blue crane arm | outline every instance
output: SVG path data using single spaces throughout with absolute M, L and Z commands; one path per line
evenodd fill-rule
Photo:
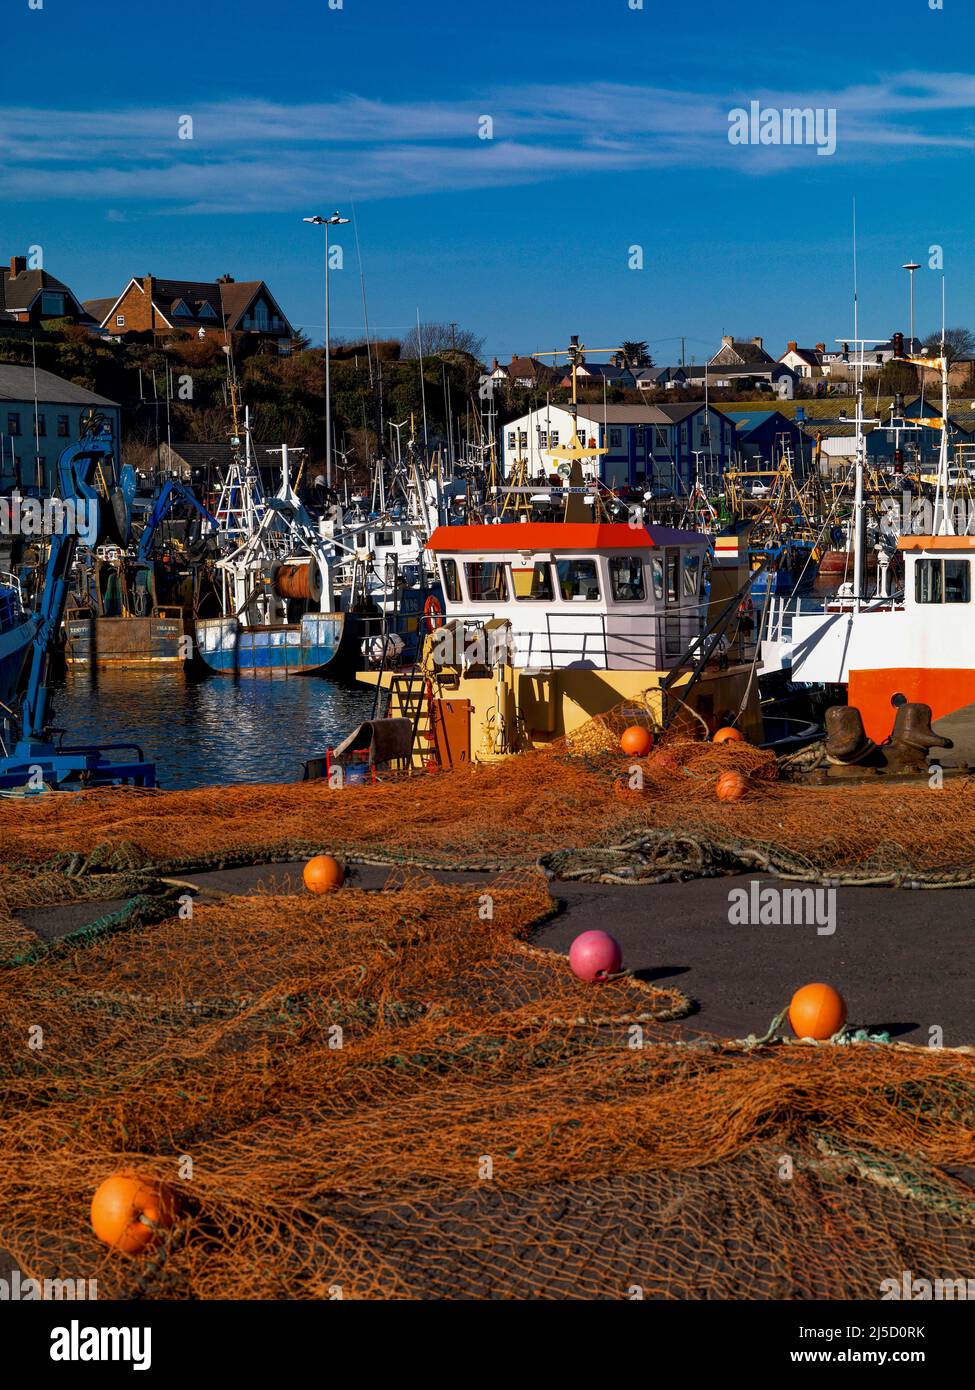
M 137 554 L 138 561 L 145 563 L 149 558 L 156 531 L 171 509 L 175 500 L 179 498 L 194 508 L 213 529 L 218 529 L 219 525 L 218 521 L 199 501 L 190 489 L 176 479 L 168 479 L 158 497 L 141 536 Z
M 81 440 L 63 451 L 58 462 L 59 493 L 63 502 L 74 504 L 65 510 L 61 532 L 51 534 L 44 586 L 38 610 L 34 617 L 33 649 L 30 672 L 21 714 L 22 738 L 28 740 L 41 736 L 46 724 L 49 699 L 47 673 L 49 655 L 60 630 L 68 593 L 68 580 L 78 541 L 78 508 L 87 507 L 86 533 L 94 537 L 92 548 L 97 544 L 103 528 L 102 500 L 91 482 L 100 463 L 114 460 L 114 445 L 110 434 L 100 430 L 83 436 Z

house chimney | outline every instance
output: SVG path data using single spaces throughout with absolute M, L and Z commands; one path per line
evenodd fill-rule
M 27 265 L 26 258 L 21 256 L 12 256 L 10 263 L 10 272 L 11 276 L 16 276 L 26 271 Z
M 142 277 L 142 287 L 147 296 L 151 299 L 154 292 L 154 277 L 150 275 Z
M 734 343 L 733 335 L 723 335 L 721 341 L 723 347 L 733 347 L 733 341 Z
M 754 345 L 760 349 L 764 348 L 763 338 L 759 336 L 757 337 L 753 337 L 752 341 Z
M 499 363 L 496 355 L 492 360 L 492 372 L 496 372 L 499 367 Z
M 219 276 L 216 283 L 221 284 L 235 284 L 234 277 L 228 274 Z
M 797 341 L 789 341 L 787 345 L 787 352 L 793 352 L 797 351 Z

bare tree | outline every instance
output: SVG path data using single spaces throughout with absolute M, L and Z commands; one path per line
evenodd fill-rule
M 454 323 L 427 322 L 419 324 L 419 332 L 414 327 L 402 342 L 401 357 L 415 360 L 421 353 L 425 357 L 448 351 L 462 352 L 479 359 L 483 349 L 484 339 Z
M 962 328 L 949 328 L 944 331 L 945 354 L 950 364 L 960 358 L 970 358 L 975 352 L 975 336 L 969 330 Z M 941 349 L 942 334 L 940 329 L 924 338 L 924 352 L 928 355 L 938 355 Z

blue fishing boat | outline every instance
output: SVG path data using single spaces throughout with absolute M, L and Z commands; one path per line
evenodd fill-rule
M 326 536 L 291 487 L 287 446 L 282 446 L 282 483 L 277 495 L 263 499 L 263 512 L 252 520 L 253 529 L 233 552 L 216 562 L 221 604 L 221 616 L 196 621 L 196 653 L 208 670 L 218 675 L 282 678 L 312 675 L 340 676 L 354 672 L 363 637 L 358 613 L 344 611 L 335 600 L 333 585 L 334 542 Z
M 343 667 L 350 669 L 354 666 L 354 642 L 346 639 L 347 615 L 341 612 L 302 614 L 298 622 L 273 625 L 246 625 L 234 616 L 197 621 L 197 648 L 201 659 L 212 672 L 225 675 L 284 677 L 303 675 L 337 675 Z
M 37 626 L 36 619 L 25 607 L 19 582 L 14 575 L 0 574 L 0 706 L 10 709 L 15 702 L 25 663 Z

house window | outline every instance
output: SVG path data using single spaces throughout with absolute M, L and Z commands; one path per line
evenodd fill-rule
M 709 427 L 705 426 L 701 430 L 701 444 L 708 447 L 711 443 L 711 432 Z
M 599 601 L 600 595 L 596 565 L 594 559 L 570 559 L 557 562 L 556 569 L 560 593 L 563 601 Z
M 670 446 L 669 429 L 666 427 L 654 426 L 653 446 L 655 450 L 659 450 L 665 453 L 669 452 Z
M 622 447 L 622 430 L 618 428 L 611 428 L 609 432 L 609 440 L 610 448 L 618 449 Z
M 258 331 L 267 331 L 269 327 L 269 318 L 268 307 L 264 301 L 260 301 L 255 306 L 254 317 Z
M 970 599 L 970 560 L 918 559 L 915 565 L 915 601 L 920 604 L 951 603 L 968 603 Z
M 547 449 L 548 445 L 548 436 L 546 431 L 540 430 L 538 432 L 538 441 L 540 449 Z
M 511 569 L 512 581 L 515 599 L 521 601 L 553 601 L 554 595 L 550 566 L 548 562 L 538 561 L 531 568 L 512 565 Z
M 469 597 L 471 601 L 482 602 L 507 602 L 507 584 L 504 565 L 498 562 L 485 562 L 465 563 L 465 572 Z
M 125 318 L 124 314 L 120 314 L 116 316 L 116 326 L 121 328 L 125 328 Z
M 65 438 L 70 437 L 70 423 L 69 416 L 61 414 L 57 418 L 57 431 L 58 437 Z
M 197 317 L 203 319 L 216 320 L 218 316 L 209 302 L 204 301 L 200 304 Z
M 10 412 L 7 417 L 7 433 L 11 436 L 19 436 L 21 432 L 20 414 L 17 412 Z
M 41 315 L 61 316 L 65 315 L 65 297 L 64 293 L 48 292 L 43 292 L 41 299 Z
M 46 437 L 46 417 L 38 412 L 35 415 L 35 435 L 38 437 Z
M 457 564 L 453 559 L 447 558 L 440 561 L 440 566 L 444 590 L 447 600 L 452 603 L 461 603 L 461 592 Z
M 509 432 L 507 440 L 508 446 L 511 450 L 517 448 L 517 436 L 515 432 Z
M 550 448 L 556 448 L 559 444 L 559 431 L 550 431 Z
M 643 563 L 638 555 L 611 556 L 609 563 L 610 579 L 613 600 L 621 602 L 632 601 L 643 601 L 646 595 L 643 572 Z
M 523 449 L 528 448 L 528 435 L 527 431 L 521 431 L 519 434 L 519 447 Z

